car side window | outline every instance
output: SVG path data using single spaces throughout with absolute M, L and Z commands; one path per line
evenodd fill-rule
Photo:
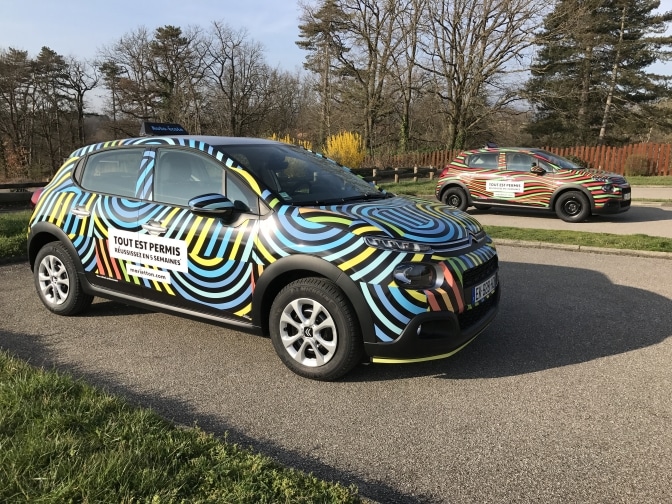
M 530 155 L 518 152 L 508 153 L 506 155 L 507 170 L 512 171 L 519 171 L 530 172 L 533 162 L 536 162 Z
M 496 169 L 498 166 L 498 153 L 478 153 L 470 156 L 468 160 L 468 165 L 470 168 L 491 169 Z
M 222 193 L 224 188 L 223 181 L 223 167 L 214 160 L 194 152 L 175 149 L 160 148 L 158 151 L 154 177 L 154 190 L 153 197 L 155 201 L 182 206 L 187 206 L 189 199 L 199 195 L 209 193 Z
M 259 204 L 257 195 L 235 176 L 233 174 L 227 173 L 225 179 L 225 190 L 223 193 L 231 202 L 240 201 L 246 205 L 252 213 L 259 213 Z
M 122 149 L 98 152 L 89 156 L 83 169 L 80 181 L 81 186 L 88 191 L 115 195 L 130 198 L 134 198 L 136 194 L 136 184 L 144 149 Z

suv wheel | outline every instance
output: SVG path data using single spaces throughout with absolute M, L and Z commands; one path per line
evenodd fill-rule
M 559 218 L 567 222 L 581 222 L 587 219 L 591 213 L 590 204 L 587 197 L 583 193 L 576 191 L 569 191 L 560 195 L 556 201 L 555 206 L 555 211 Z
M 344 375 L 360 362 L 363 354 L 363 344 L 354 310 L 341 290 L 333 282 L 320 278 L 305 278 L 290 283 L 276 297 L 271 308 L 269 320 L 270 326 L 270 336 L 276 352 L 285 365 L 296 374 L 313 379 L 329 381 L 337 379 Z
M 49 310 L 60 315 L 74 315 L 83 311 L 92 303 L 93 297 L 83 291 L 76 270 L 74 262 L 65 246 L 59 242 L 51 242 L 41 248 L 36 257 L 34 272 L 34 280 L 40 299 Z
M 466 192 L 462 189 L 458 187 L 453 187 L 446 190 L 443 195 L 443 199 L 444 203 L 448 205 L 456 208 L 463 211 L 467 209 L 468 205 L 468 201 Z

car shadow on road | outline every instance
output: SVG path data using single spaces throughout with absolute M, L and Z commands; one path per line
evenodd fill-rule
M 668 221 L 672 219 L 672 211 L 668 207 L 637 205 L 632 205 L 629 211 L 613 214 L 591 215 L 585 222 L 589 223 L 610 222 L 617 223 L 622 222 L 627 223 Z M 480 210 L 473 208 L 468 209 L 468 213 L 477 219 L 481 216 L 494 215 L 498 215 L 530 218 L 531 222 L 535 220 L 542 223 L 546 220 L 551 220 L 556 221 L 559 219 L 553 211 L 547 210 L 524 208 L 500 207 L 492 207 L 486 210 Z M 582 222 L 574 223 L 577 227 L 576 230 L 581 231 L 580 227 Z
M 373 365 L 360 368 L 345 379 L 352 380 L 388 380 L 431 375 L 452 379 L 470 379 L 508 377 L 576 364 L 625 353 L 655 345 L 672 336 L 672 299 L 642 289 L 615 284 L 606 276 L 593 270 L 521 263 L 500 262 L 502 295 L 499 313 L 493 323 L 471 344 L 451 358 L 423 363 L 393 366 Z
M 587 222 L 629 222 L 631 223 L 644 222 L 668 221 L 672 220 L 672 209 L 667 209 L 657 206 L 645 206 L 633 205 L 628 212 L 610 215 L 592 215 Z

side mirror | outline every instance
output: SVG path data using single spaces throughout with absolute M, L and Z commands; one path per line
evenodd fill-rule
M 542 175 L 546 173 L 546 170 L 536 164 L 533 164 L 530 170 L 532 174 L 533 173 L 538 175 Z
M 189 200 L 188 205 L 191 211 L 195 213 L 221 217 L 226 219 L 230 218 L 234 211 L 235 207 L 234 203 L 223 195 L 218 193 L 210 193 L 206 194 L 200 195 Z

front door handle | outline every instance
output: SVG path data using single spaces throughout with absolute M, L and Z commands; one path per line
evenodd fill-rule
M 90 212 L 84 207 L 80 205 L 78 205 L 71 210 L 71 213 L 76 216 L 79 217 L 85 218 L 90 216 Z
M 158 235 L 162 234 L 166 232 L 167 228 L 162 226 L 160 222 L 154 220 L 150 220 L 147 224 L 143 224 L 142 227 L 145 230 L 150 234 L 154 235 Z

